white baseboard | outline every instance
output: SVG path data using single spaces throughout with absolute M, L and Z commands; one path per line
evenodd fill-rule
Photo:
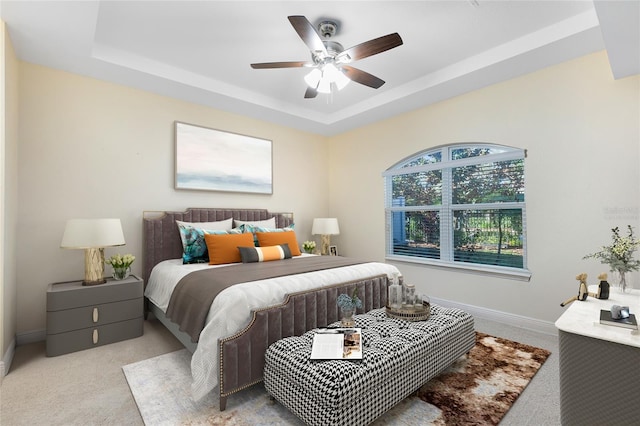
M 544 321 L 532 318 L 485 308 L 461 303 L 448 300 L 429 297 L 433 303 L 446 307 L 458 308 L 467 312 L 476 317 L 497 322 L 506 324 L 525 329 L 545 334 L 557 336 L 558 332 L 553 322 Z
M 11 342 L 4 355 L 3 356 L 2 361 L 0 361 L 0 385 L 1 385 L 3 377 L 9 372 L 13 358 L 14 358 L 16 343 L 15 339 L 11 341 Z
M 26 344 L 44 341 L 46 340 L 46 328 L 41 330 L 36 330 L 28 332 L 20 333 L 16 333 L 16 343 L 18 346 Z

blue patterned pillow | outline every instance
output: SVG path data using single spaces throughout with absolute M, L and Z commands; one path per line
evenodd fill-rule
M 238 229 L 243 229 L 243 232 L 249 232 L 253 233 L 255 246 L 258 247 L 259 245 L 257 237 L 255 232 L 283 232 L 290 231 L 294 230 L 294 223 L 284 228 L 270 228 L 253 225 L 247 224 L 242 224 Z
M 183 224 L 178 224 L 183 247 L 183 264 L 202 263 L 209 263 L 209 258 L 204 237 L 205 234 L 238 234 L 243 232 L 239 229 L 225 230 L 207 230 Z

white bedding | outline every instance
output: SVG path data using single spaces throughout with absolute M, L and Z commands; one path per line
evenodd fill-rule
M 191 366 L 193 380 L 192 387 L 192 395 L 196 401 L 201 399 L 218 385 L 218 340 L 236 333 L 249 324 L 251 311 L 257 309 L 275 305 L 282 303 L 286 294 L 387 273 L 390 278 L 399 271 L 395 266 L 383 263 L 372 262 L 344 267 L 269 279 L 234 285 L 219 293 L 213 302 L 204 328 L 201 334 L 197 348 L 192 357 Z M 212 266 L 205 264 L 182 265 L 182 259 L 174 259 L 161 262 L 152 270 L 144 295 L 153 303 L 165 312 L 169 303 L 170 295 L 180 278 L 195 270 L 221 266 Z

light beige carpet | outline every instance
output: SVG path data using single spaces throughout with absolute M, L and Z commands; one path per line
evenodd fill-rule
M 477 343 L 468 356 L 462 357 L 448 369 L 419 390 L 414 396 L 406 399 L 376 421 L 375 425 L 398 425 L 497 424 L 515 401 L 547 358 L 550 352 L 545 350 L 503 339 L 477 333 Z M 231 396 L 224 412 L 218 411 L 219 401 L 215 391 L 207 398 L 197 404 L 190 399 L 190 353 L 185 349 L 122 367 L 143 419 L 147 426 L 170 425 L 302 425 L 301 421 L 266 394 L 264 387 L 260 384 Z

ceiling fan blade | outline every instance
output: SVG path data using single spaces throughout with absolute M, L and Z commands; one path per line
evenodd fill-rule
M 321 52 L 327 55 L 327 52 L 322 40 L 311 23 L 303 16 L 289 16 L 288 18 L 291 24 L 300 37 L 312 52 Z
M 251 67 L 255 69 L 261 69 L 282 68 L 293 68 L 298 67 L 313 66 L 314 64 L 310 62 L 302 61 L 291 61 L 287 62 L 279 62 L 257 63 L 251 64 Z
M 394 33 L 374 39 L 368 41 L 352 47 L 345 50 L 335 57 L 337 61 L 349 62 L 365 58 L 391 49 L 399 46 L 404 43 L 398 33 Z
M 385 82 L 385 81 L 373 75 L 361 70 L 347 65 L 344 65 L 341 67 L 347 77 L 356 82 L 376 89 L 382 86 Z
M 305 92 L 304 98 L 307 99 L 314 98 L 316 97 L 318 93 L 316 89 L 308 86 Z

